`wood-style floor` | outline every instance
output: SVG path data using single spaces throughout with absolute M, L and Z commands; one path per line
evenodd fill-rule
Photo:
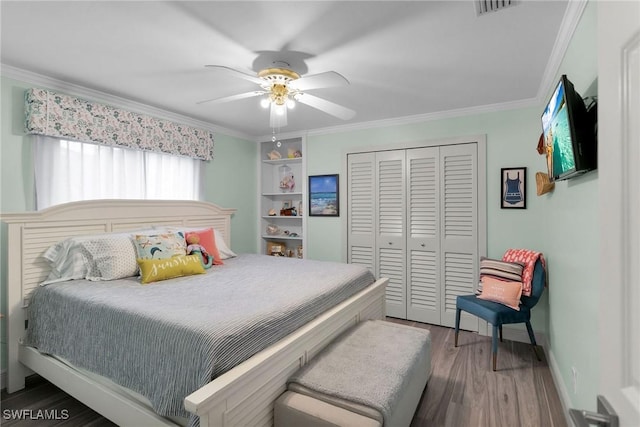
M 432 341 L 432 374 L 410 427 L 567 427 L 566 419 L 546 361 L 538 361 L 529 344 L 506 341 L 499 344 L 497 372 L 491 370 L 491 339 L 474 333 L 460 331 L 458 348 L 454 347 L 454 331 L 449 328 L 394 319 L 387 320 L 430 329 Z M 89 426 L 114 426 L 110 422 L 40 377 L 28 377 L 26 389 L 9 395 L 3 390 L 1 395 L 2 418 L 0 422 L 3 426 L 62 426 L 66 427 Z M 45 421 L 7 420 L 6 410 L 17 410 L 22 409 L 67 411 L 68 419 Z
M 530 344 L 505 340 L 498 345 L 497 371 L 491 371 L 491 338 L 464 331 L 459 333 L 458 348 L 454 347 L 454 329 L 394 319 L 389 320 L 429 329 L 431 333 L 432 374 L 410 427 L 566 427 L 567 423 L 558 394 L 542 349 L 537 350 L 543 360 L 538 361 Z

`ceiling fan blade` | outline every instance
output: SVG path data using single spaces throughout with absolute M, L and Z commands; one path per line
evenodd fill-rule
M 255 75 L 250 74 L 233 68 L 219 65 L 204 65 L 208 68 L 218 69 L 231 74 L 237 77 L 250 81 L 259 85 L 265 84 L 265 81 Z
M 270 109 L 270 128 L 276 129 L 287 125 L 287 109 L 286 105 L 278 106 L 272 102 Z
M 345 120 L 349 120 L 355 116 L 356 112 L 350 109 L 307 93 L 298 94 L 297 101 L 310 106 L 338 118 Z
M 200 101 L 195 104 L 214 103 L 221 103 L 233 101 L 262 95 L 266 93 L 265 91 L 251 91 L 253 92 L 248 92 L 235 95 L 228 96 L 220 98 L 216 98 L 205 100 Z
M 342 75 L 334 71 L 330 71 L 317 74 L 304 76 L 289 83 L 289 86 L 294 89 L 302 91 L 321 88 L 343 86 L 349 85 L 349 81 Z

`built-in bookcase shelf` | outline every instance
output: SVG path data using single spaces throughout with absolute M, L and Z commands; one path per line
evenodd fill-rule
M 260 253 L 269 254 L 269 248 L 279 242 L 286 247 L 284 251 L 285 255 L 302 256 L 306 222 L 304 201 L 306 192 L 306 179 L 303 138 L 293 138 L 280 141 L 280 146 L 271 141 L 260 143 L 260 166 L 261 172 L 259 213 Z M 293 215 L 283 215 L 281 211 L 288 208 L 294 208 Z M 272 160 L 274 150 L 280 154 L 280 158 Z M 267 227 L 277 230 L 276 234 L 267 233 Z

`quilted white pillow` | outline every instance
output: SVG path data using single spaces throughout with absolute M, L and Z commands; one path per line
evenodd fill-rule
M 107 234 L 103 236 L 97 236 L 91 239 L 81 242 L 88 254 L 89 260 L 91 266 L 85 278 L 92 281 L 111 280 L 138 275 L 138 266 L 136 260 L 136 252 L 134 244 L 129 234 Z

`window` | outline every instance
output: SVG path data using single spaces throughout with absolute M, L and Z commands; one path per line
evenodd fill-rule
M 163 199 L 200 200 L 203 187 L 203 170 L 200 160 L 174 155 L 72 141 L 37 135 L 34 147 L 34 161 L 36 192 L 36 208 L 40 209 L 59 204 L 74 201 L 96 199 Z

